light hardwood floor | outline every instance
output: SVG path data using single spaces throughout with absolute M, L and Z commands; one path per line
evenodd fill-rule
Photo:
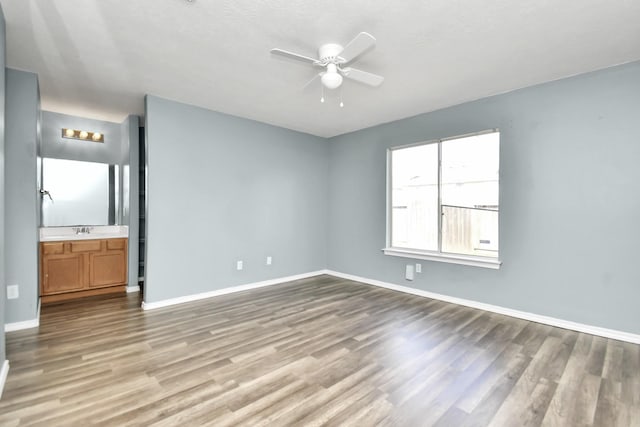
M 91 425 L 228 426 L 350 425 L 443 426 L 640 426 L 640 346 L 574 332 L 326 276 L 299 281 L 146 312 L 141 311 L 137 294 L 114 297 L 106 296 L 42 307 L 40 329 L 7 333 L 7 351 L 11 367 L 0 406 L 0 425 L 85 426 Z

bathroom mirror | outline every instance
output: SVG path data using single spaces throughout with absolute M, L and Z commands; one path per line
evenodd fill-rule
M 55 226 L 98 225 L 117 225 L 118 219 L 120 186 L 119 171 L 118 165 L 61 159 L 42 158 L 42 187 L 40 191 L 42 199 L 42 225 L 46 227 Z

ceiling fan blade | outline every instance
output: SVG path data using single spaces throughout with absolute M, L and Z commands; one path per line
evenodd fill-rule
M 313 58 L 298 54 L 280 49 L 275 48 L 270 51 L 271 54 L 294 60 L 308 63 L 313 65 L 318 61 L 314 58 Z
M 345 63 L 351 62 L 356 58 L 375 46 L 376 40 L 373 36 L 365 32 L 361 32 L 348 44 L 338 56 L 343 59 Z
M 312 84 L 325 73 L 323 72 L 319 72 L 321 73 L 318 73 L 303 86 L 303 90 L 310 86 Z
M 341 70 L 343 75 L 348 78 L 355 81 L 372 86 L 376 87 L 380 85 L 384 81 L 384 77 L 375 74 L 360 70 L 352 68 L 346 68 Z

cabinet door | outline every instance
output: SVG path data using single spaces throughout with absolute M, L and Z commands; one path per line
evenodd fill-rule
M 112 285 L 118 285 L 125 284 L 127 280 L 126 259 L 126 251 L 106 251 L 106 252 L 90 254 L 90 276 L 89 287 L 100 287 Z
M 84 284 L 83 275 L 84 277 L 83 256 L 80 254 L 65 254 L 63 255 L 45 255 L 43 258 L 43 294 L 52 294 L 71 291 L 80 290 L 84 288 Z

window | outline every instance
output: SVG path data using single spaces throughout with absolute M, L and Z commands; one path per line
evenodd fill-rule
M 491 131 L 389 149 L 388 168 L 388 221 L 386 254 L 496 268 L 501 264 L 498 259 L 499 175 L 499 131 Z

